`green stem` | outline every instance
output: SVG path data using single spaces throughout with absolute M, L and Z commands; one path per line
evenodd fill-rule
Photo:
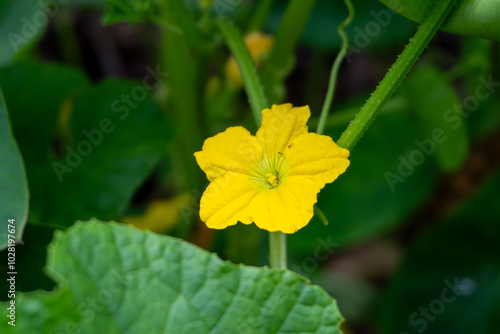
M 314 209 L 314 213 L 321 221 L 326 227 L 329 223 L 327 218 L 323 211 L 317 207 L 315 204 Z
M 270 232 L 269 236 L 270 238 L 270 268 L 286 268 L 287 264 L 286 243 L 286 235 L 281 232 Z
M 269 67 L 281 68 L 285 60 L 292 54 L 301 35 L 304 27 L 308 19 L 313 6 L 314 6 L 315 0 L 292 0 L 289 4 L 282 20 L 275 35 L 275 41 L 264 66 L 264 71 Z
M 349 41 L 347 36 L 344 31 L 344 28 L 350 24 L 354 16 L 354 9 L 350 0 L 344 0 L 345 4 L 348 9 L 348 17 L 338 26 L 337 31 L 340 36 L 342 40 L 342 45 L 341 49 L 336 58 L 334 62 L 331 70 L 329 84 L 327 92 L 320 117 L 317 129 L 317 134 L 322 134 L 324 130 L 329 111 L 331 107 L 333 100 L 339 68 L 346 53 L 347 53 L 349 46 Z
M 199 28 L 197 23 L 191 12 L 181 0 L 171 0 L 168 2 L 173 13 L 176 16 L 176 20 L 181 27 L 184 33 L 189 41 L 191 46 L 201 53 L 208 53 L 213 48 L 209 40 L 205 38 L 203 34 Z
M 250 32 L 257 31 L 261 30 L 270 11 L 273 4 L 274 0 L 262 0 L 258 2 L 257 7 L 253 16 L 249 24 L 247 31 Z
M 265 62 L 262 67 L 261 76 L 265 89 L 266 94 L 272 103 L 279 103 L 281 99 L 280 87 L 285 77 L 291 69 L 293 60 L 293 53 L 314 5 L 316 0 L 291 0 L 288 5 L 274 38 L 274 43 Z
M 200 103 L 197 92 L 196 75 L 196 64 L 191 52 L 186 36 L 165 29 L 163 33 L 161 49 L 161 57 L 162 65 L 169 74 L 167 81 L 170 91 L 168 109 L 173 113 L 180 130 L 177 135 L 177 145 L 175 145 L 185 177 L 185 185 L 188 190 L 199 188 L 202 183 L 203 177 L 200 170 L 196 165 L 193 153 L 201 149 L 205 135 L 201 124 L 199 115 Z M 169 21 L 175 23 L 175 18 L 169 18 Z
M 238 29 L 227 19 L 218 19 L 216 23 L 238 65 L 244 85 L 257 126 L 259 128 L 262 118 L 261 113 L 263 109 L 269 107 L 268 104 L 267 99 L 263 91 L 261 83 L 256 71 L 256 67 Z
M 54 17 L 54 26 L 56 35 L 59 41 L 59 45 L 63 57 L 66 62 L 75 67 L 82 67 L 83 62 L 82 58 L 82 54 L 80 48 L 73 23 L 70 13 L 70 8 L 67 6 L 62 6 L 59 14 Z
M 392 67 L 358 114 L 343 133 L 337 142 L 338 146 L 351 150 L 356 144 L 373 121 L 389 98 L 390 98 L 404 79 L 414 64 L 428 44 L 451 10 L 457 0 L 445 0 L 441 1 L 436 1 L 435 7 L 430 10 L 426 19 L 419 28 L 416 33 Z

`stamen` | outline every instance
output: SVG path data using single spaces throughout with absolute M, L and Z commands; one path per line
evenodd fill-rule
M 277 187 L 279 183 L 279 179 L 278 176 L 271 173 L 267 173 L 266 175 L 267 179 L 268 182 L 271 187 L 272 188 L 273 188 Z

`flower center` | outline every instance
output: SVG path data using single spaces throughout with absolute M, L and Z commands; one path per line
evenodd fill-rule
M 276 171 L 276 175 L 271 173 L 266 173 L 267 181 L 271 187 L 272 188 L 274 188 L 278 186 L 279 184 L 279 177 L 277 173 Z
M 286 160 L 282 154 L 279 153 L 274 155 L 267 155 L 263 156 L 260 160 L 256 161 L 252 167 L 251 179 L 259 188 L 266 189 L 273 189 L 278 187 L 283 181 L 286 176 Z

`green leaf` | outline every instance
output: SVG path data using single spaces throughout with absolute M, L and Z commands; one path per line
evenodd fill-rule
M 157 0 L 134 0 L 130 1 L 120 0 L 104 0 L 107 5 L 103 18 L 103 22 L 106 24 L 112 24 L 124 21 L 129 21 L 130 23 L 147 22 L 159 14 L 162 7 L 162 2 Z
M 17 316 L 20 321 L 15 324 L 19 332 L 32 333 L 60 332 L 72 328 L 79 328 L 82 333 L 273 333 L 341 333 L 338 327 L 342 319 L 337 309 L 335 301 L 317 286 L 309 285 L 304 277 L 283 269 L 278 270 L 232 265 L 195 246 L 175 238 L 137 230 L 132 227 L 114 223 L 106 224 L 96 220 L 80 223 L 64 232 L 58 233 L 50 246 L 47 270 L 60 284 L 56 291 L 21 294 L 16 305 Z M 6 321 L 2 321 L 0 327 L 3 333 L 8 333 Z
M 463 120 L 465 118 L 462 103 L 444 73 L 435 67 L 427 66 L 421 66 L 410 75 L 403 89 L 409 98 L 411 107 L 415 114 L 414 116 L 420 128 L 421 137 L 418 144 L 427 155 L 434 155 L 443 171 L 453 171 L 460 167 L 467 156 L 469 145 L 469 141 L 467 127 Z
M 39 211 L 38 202 L 43 202 L 46 197 L 45 189 L 41 189 L 40 184 L 46 183 L 45 178 L 50 180 L 54 177 L 49 162 L 54 155 L 53 150 L 53 143 L 57 130 L 57 119 L 63 103 L 71 97 L 80 94 L 87 85 L 87 80 L 81 73 L 66 67 L 53 65 L 43 66 L 32 61 L 26 61 L 0 69 L 0 85 L 3 89 L 6 103 L 9 109 L 10 117 L 13 130 L 25 162 L 31 192 L 30 209 L 31 220 L 35 220 L 33 215 Z M 36 200 L 40 195 L 41 201 Z
M 64 154 L 52 163 L 52 181 L 56 181 L 53 190 L 54 200 L 47 201 L 45 221 L 54 221 L 64 226 L 71 219 L 88 219 L 92 217 L 107 219 L 117 216 L 123 212 L 135 191 L 151 172 L 166 149 L 167 142 L 172 132 L 160 110 L 141 84 L 116 80 L 108 80 L 85 91 L 80 98 L 76 100 L 71 121 L 71 136 L 69 145 L 64 148 Z M 69 168 L 68 173 L 59 170 L 61 164 Z M 123 96 L 129 96 L 128 102 L 124 100 Z M 73 203 L 80 203 L 76 207 Z M 57 168 L 55 162 L 60 164 Z M 73 189 L 79 189 L 76 193 Z
M 500 332 L 500 300 L 498 296 L 500 289 L 500 251 L 498 247 L 498 237 L 500 233 L 500 212 L 498 208 L 498 190 L 500 186 L 500 174 L 486 184 L 476 196 L 458 213 L 417 240 L 408 251 L 380 305 L 379 320 L 380 334 L 405 333 L 422 333 L 487 334 Z
M 50 1 L 14 0 L 2 0 L 0 3 L 0 37 L 0 66 L 10 62 L 16 55 L 16 54 L 32 44 L 42 35 L 51 17 L 55 16 L 59 9 L 60 5 L 55 0 L 53 6 L 46 6 Z
M 2 161 L 0 173 L 0 201 L 2 208 L 0 212 L 0 250 L 4 248 L 8 245 L 8 234 L 14 237 L 13 241 L 20 241 L 23 229 L 26 222 L 28 210 L 28 186 L 23 161 L 15 140 L 11 131 L 7 109 L 5 105 L 2 91 L 0 90 L 0 161 Z M 14 233 L 8 233 L 8 229 L 14 229 Z M 16 219 L 10 223 L 9 225 L 9 219 Z M 9 228 L 8 225 L 14 226 Z
M 93 87 L 87 87 L 86 80 L 79 72 L 55 65 L 43 66 L 32 63 L 23 63 L 0 70 L 0 84 L 5 87 L 5 97 L 12 114 L 12 123 L 26 164 L 31 193 L 30 220 L 37 222 L 48 222 L 64 226 L 78 219 L 88 219 L 92 217 L 111 219 L 122 213 L 136 189 L 149 174 L 164 151 L 170 132 L 163 115 L 142 84 L 128 81 L 109 80 Z
M 444 31 L 461 35 L 482 37 L 495 40 L 500 41 L 500 22 L 498 18 L 500 15 L 500 2 L 489 0 L 466 0 L 459 1 L 456 7 L 452 12 L 447 20 L 440 29 Z M 378 0 L 402 15 L 416 22 L 420 23 L 424 20 L 427 10 L 433 5 L 435 1 L 431 0 L 414 1 L 410 0 Z
M 494 75 L 494 69 L 492 65 L 492 49 L 493 43 L 488 40 L 476 38 L 468 38 L 464 40 L 463 53 L 458 68 L 462 73 L 466 89 L 464 95 L 468 96 L 463 100 L 467 102 L 466 108 L 467 110 L 464 119 L 470 131 L 471 137 L 479 137 L 484 136 L 494 131 L 500 123 L 500 113 L 498 113 L 500 103 L 500 99 L 496 91 L 499 84 Z
M 12 128 L 24 161 L 30 190 L 29 207 L 29 222 L 36 222 L 42 221 L 47 202 L 51 201 L 58 202 L 58 198 L 51 196 L 58 182 L 50 165 L 54 155 L 53 145 L 57 130 L 57 118 L 64 101 L 82 91 L 87 84 L 86 78 L 77 71 L 54 65 L 43 66 L 31 61 L 21 63 L 0 69 L 0 85 L 4 91 L 5 101 L 9 110 L 9 114 Z M 29 272 L 38 278 L 34 279 L 28 275 L 19 275 L 16 280 L 16 288 L 25 290 L 50 287 L 52 283 L 43 275 L 42 268 L 45 262 L 45 246 L 51 239 L 52 229 L 34 227 L 28 223 L 24 232 L 24 244 L 16 246 L 16 269 L 20 272 Z M 0 284 L 2 288 L 6 281 Z

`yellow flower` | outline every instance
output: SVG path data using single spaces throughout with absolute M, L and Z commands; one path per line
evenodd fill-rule
M 293 108 L 291 104 L 282 104 L 262 111 L 263 118 L 261 127 L 253 137 L 244 127 L 232 127 L 206 140 L 201 151 L 195 153 L 196 160 L 211 182 L 203 194 L 200 205 L 200 217 L 210 228 L 221 229 L 235 224 L 239 221 L 245 224 L 255 223 L 258 227 L 272 232 L 279 231 L 286 233 L 293 233 L 308 224 L 313 215 L 313 206 L 317 200 L 317 195 L 326 183 L 332 182 L 345 171 L 349 164 L 349 151 L 337 146 L 330 137 L 308 132 L 306 123 L 310 115 L 309 106 Z
M 252 58 L 257 66 L 260 66 L 263 58 L 265 58 L 273 43 L 273 37 L 263 34 L 259 32 L 253 32 L 246 36 L 245 36 L 244 40 L 247 47 Z M 235 59 L 232 57 L 227 61 L 225 69 L 226 75 L 230 83 L 237 87 L 241 87 L 243 83 L 239 69 Z

